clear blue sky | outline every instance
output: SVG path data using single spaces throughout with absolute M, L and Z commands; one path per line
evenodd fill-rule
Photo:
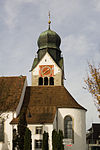
M 65 85 L 66 87 L 75 99 L 83 106 L 88 110 L 86 115 L 87 119 L 86 120 L 87 128 L 89 128 L 92 122 L 100 122 L 100 119 L 98 119 L 98 114 L 94 105 L 92 96 L 86 91 L 83 89 L 84 83 L 84 79 L 87 75 L 88 67 L 87 62 L 95 62 L 96 66 L 100 61 L 100 1 L 98 0 L 39 0 L 0 0 L 0 76 L 26 75 L 28 79 L 28 84 L 31 85 L 31 75 L 29 71 L 32 65 L 32 63 L 38 49 L 37 44 L 37 40 L 41 32 L 42 32 L 48 28 L 48 11 L 51 10 L 51 29 L 57 32 L 60 36 L 62 40 L 61 44 L 61 48 L 64 58 L 65 78 L 66 76 Z

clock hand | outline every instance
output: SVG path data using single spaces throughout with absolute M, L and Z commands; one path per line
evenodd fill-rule
M 49 67 L 45 72 L 42 73 L 44 74 L 49 71 Z

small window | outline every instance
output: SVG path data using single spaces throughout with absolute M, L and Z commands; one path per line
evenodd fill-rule
M 70 116 L 66 116 L 64 120 L 64 137 L 68 139 L 73 139 L 73 135 L 72 122 L 72 118 Z
M 4 121 L 2 120 L 0 120 L 0 142 L 4 142 Z
M 44 85 L 48 85 L 48 77 L 45 77 L 44 80 Z
M 41 77 L 39 77 L 39 85 L 43 85 L 43 78 Z
M 50 84 L 49 82 L 50 85 L 54 85 L 54 78 L 52 77 L 51 76 L 49 80 Z
M 38 127 L 36 127 L 36 134 L 42 134 L 42 127 L 40 126 Z
M 42 140 L 35 140 L 35 148 L 42 148 Z

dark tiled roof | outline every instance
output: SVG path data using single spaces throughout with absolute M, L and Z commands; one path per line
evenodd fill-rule
M 64 86 L 30 86 L 26 88 L 25 102 L 28 101 L 29 101 L 29 107 L 38 106 L 38 107 L 41 106 L 53 106 L 67 108 L 72 108 L 85 109 L 80 105 L 75 101 L 75 100 L 70 94 Z
M 100 123 L 93 123 L 91 128 L 88 130 L 89 132 L 87 135 L 87 139 L 100 139 Z
M 22 93 L 23 88 L 26 77 L 24 76 L 16 76 L 12 77 L 0 77 L 0 111 L 15 111 L 15 109 L 16 109 L 20 99 L 20 97 Z
M 38 58 L 34 58 L 34 59 L 30 72 L 36 67 L 39 61 Z
M 61 59 L 59 61 L 59 65 L 62 70 L 64 70 L 64 66 L 63 57 L 61 57 Z
M 30 124 L 40 124 L 49 123 L 53 123 L 56 111 L 56 107 L 50 106 L 43 106 L 37 107 L 39 106 L 35 107 L 36 106 L 32 107 L 28 107 L 30 108 L 25 111 L 27 111 L 26 115 L 27 123 Z M 20 118 L 14 118 L 11 122 L 11 124 L 17 124 L 19 119 Z M 31 117 L 28 117 L 29 111 L 31 113 Z
M 31 118 L 27 118 L 27 120 L 28 124 L 33 123 L 33 124 L 38 123 L 36 124 L 45 123 L 53 123 L 57 107 L 64 108 L 70 108 L 85 109 L 80 105 L 79 105 L 66 89 L 64 86 L 48 86 L 50 87 L 44 86 L 31 86 L 26 88 L 26 94 L 25 92 L 24 102 L 22 108 L 22 112 L 24 109 L 27 113 L 28 116 L 29 110 L 31 114 Z M 17 120 L 16 119 L 12 121 L 12 123 L 16 123 Z

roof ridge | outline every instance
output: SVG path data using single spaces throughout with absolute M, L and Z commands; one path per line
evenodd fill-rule
M 21 75 L 19 76 L 0 76 L 0 78 L 16 78 L 19 77 L 17 78 L 21 77 L 19 78 L 24 77 L 28 77 L 26 76 Z
M 40 88 L 47 87 L 47 88 L 52 87 L 56 87 L 54 88 L 59 87 L 64 87 L 64 85 L 57 86 L 51 85 L 47 86 L 49 85 L 41 85 L 35 86 L 29 85 L 31 86 L 26 86 L 29 87 L 38 88 L 36 87 Z M 65 89 L 66 89 L 66 88 L 65 87 Z

